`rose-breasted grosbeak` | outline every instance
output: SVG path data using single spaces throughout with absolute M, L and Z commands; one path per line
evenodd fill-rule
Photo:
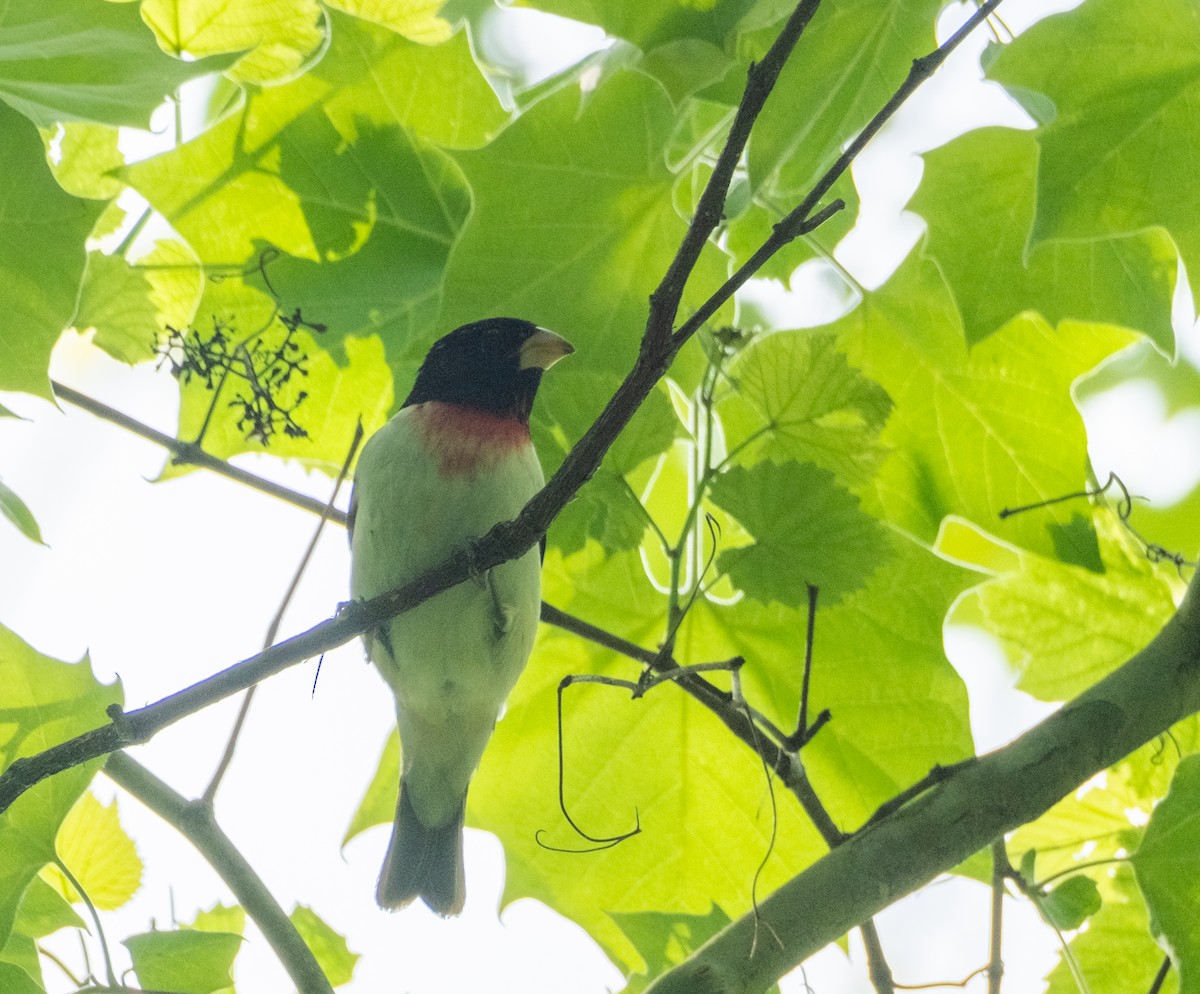
M 358 464 L 349 515 L 352 555 L 351 596 L 362 600 L 392 590 L 484 535 L 496 523 L 514 518 L 545 481 L 529 434 L 529 414 L 543 372 L 573 349 L 564 339 L 525 320 L 494 318 L 462 326 L 433 344 L 400 411 L 366 443 Z M 367 653 L 394 693 L 402 753 L 402 775 L 393 833 L 378 885 L 377 900 L 382 907 L 397 909 L 419 897 L 440 916 L 458 915 L 465 901 L 461 831 L 467 790 L 503 704 L 531 653 L 540 613 L 540 562 L 538 549 L 441 593 L 364 636 Z

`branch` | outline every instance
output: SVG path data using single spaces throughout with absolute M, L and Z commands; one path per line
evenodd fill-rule
M 214 868 L 261 931 L 301 994 L 332 994 L 332 987 L 312 952 L 288 917 L 250 865 L 216 823 L 211 807 L 202 803 L 190 802 L 125 753 L 118 752 L 109 757 L 104 771 L 111 779 L 183 834 Z
M 544 488 L 531 499 L 516 519 L 495 525 L 483 538 L 397 589 L 367 602 L 351 602 L 335 617 L 163 700 L 129 713 L 110 712 L 113 722 L 30 757 L 17 760 L 0 777 L 0 815 L 25 791 L 47 777 L 129 745 L 143 742 L 174 721 L 301 661 L 335 647 L 475 575 L 520 556 L 540 540 L 563 507 L 593 475 L 613 442 L 669 367 L 676 354 L 701 325 L 690 321 L 678 333 L 670 333 L 678 309 L 651 308 L 638 357 L 632 370 Z M 762 64 L 752 68 L 729 142 L 744 144 L 761 107 L 819 0 L 803 0 Z M 700 254 L 684 249 L 707 222 L 694 220 L 663 285 L 685 284 Z M 224 474 L 250 483 L 226 464 L 155 431 L 153 441 Z M 725 202 L 732 169 L 712 173 L 701 200 Z M 105 416 L 148 438 L 152 430 L 129 419 L 120 420 L 110 408 Z M 63 396 L 81 404 L 89 399 L 65 387 Z M 797 235 L 821 222 L 816 218 L 798 225 Z M 309 508 L 321 512 L 319 501 Z
M 646 994 L 721 994 L 764 990 L 794 967 L 857 924 L 954 867 L 1007 832 L 1034 820 L 1082 783 L 1200 709 L 1200 578 L 1194 578 L 1178 611 L 1151 643 L 1116 671 L 1007 746 L 959 769 L 955 775 L 850 839 L 783 886 L 758 906 L 758 916 L 782 943 L 760 943 L 751 956 L 755 924 L 752 914 L 733 922 L 688 959 L 653 982 Z
M 185 442 L 159 431 L 116 409 L 57 381 L 51 380 L 55 395 L 94 415 L 117 425 L 144 439 L 160 446 L 172 453 L 174 463 L 204 468 L 318 515 L 324 514 L 325 506 L 323 501 L 297 492 L 239 468 L 204 451 L 198 444 Z M 335 508 L 330 510 L 328 519 L 344 526 L 346 519 L 345 512 Z

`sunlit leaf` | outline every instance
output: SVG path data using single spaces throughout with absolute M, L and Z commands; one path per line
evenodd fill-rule
M 1200 8 L 1188 0 L 1149 0 L 1134 7 L 1117 0 L 1090 0 L 1075 9 L 1041 21 L 998 55 L 987 73 L 1007 87 L 1040 122 L 1036 213 L 1031 239 L 1034 244 L 1049 240 L 1110 237 L 1162 226 L 1172 235 L 1190 272 L 1200 272 L 1200 217 L 1179 207 L 1200 197 L 1190 144 L 1179 137 L 1192 129 L 1200 94 Z M 1061 59 L 1065 44 L 1091 53 L 1088 59 Z
M 1093 241 L 1040 243 L 1027 253 L 1027 236 L 1034 219 L 1035 176 L 1038 158 L 1033 133 L 993 127 L 972 132 L 926 155 L 924 181 L 909 206 L 924 218 L 930 229 L 923 251 L 937 263 L 958 303 L 968 341 L 979 342 L 1022 311 L 1036 310 L 1052 324 L 1067 318 L 1120 325 L 1146 333 L 1166 354 L 1174 354 L 1171 305 L 1176 279 L 1176 249 L 1163 231 L 1145 231 L 1134 235 Z

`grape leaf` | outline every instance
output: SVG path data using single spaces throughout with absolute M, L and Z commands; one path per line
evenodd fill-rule
M 832 474 L 811 464 L 762 462 L 750 468 L 735 466 L 720 474 L 711 484 L 710 499 L 736 517 L 755 539 L 753 545 L 722 550 L 716 564 L 740 590 L 762 602 L 776 601 L 793 606 L 807 603 L 806 585 L 818 586 L 825 604 L 836 604 L 863 584 L 887 558 L 890 545 L 883 525 L 860 509 L 858 499 L 836 482 Z

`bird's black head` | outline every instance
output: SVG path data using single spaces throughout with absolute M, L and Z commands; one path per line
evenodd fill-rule
M 440 339 L 432 346 L 419 370 L 412 390 L 403 406 L 432 401 L 453 403 L 505 416 L 516 417 L 527 423 L 542 373 L 560 358 L 574 351 L 564 339 L 528 321 L 510 318 L 491 318 L 461 326 Z

